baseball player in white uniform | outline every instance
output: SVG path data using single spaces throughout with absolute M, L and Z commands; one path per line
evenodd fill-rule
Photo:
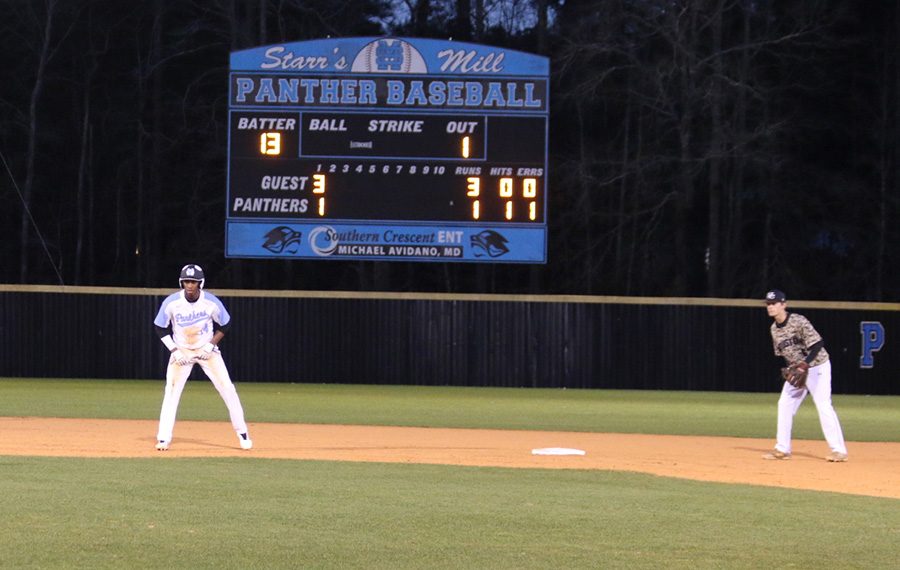
M 166 374 L 166 384 L 158 428 L 156 449 L 162 451 L 170 449 L 179 401 L 193 366 L 198 363 L 206 375 L 212 382 L 226 405 L 241 448 L 247 450 L 251 449 L 252 445 L 239 396 L 231 380 L 218 346 L 230 324 L 230 315 L 220 300 L 214 295 L 203 290 L 205 278 L 202 268 L 194 263 L 182 267 L 179 280 L 181 289 L 166 298 L 161 305 L 154 324 L 161 340 L 171 353 Z
M 832 404 L 831 380 L 831 363 L 822 338 L 807 318 L 797 313 L 788 312 L 786 295 L 781 290 L 771 290 L 766 295 L 767 314 L 774 319 L 770 329 L 775 356 L 782 356 L 788 365 L 803 360 L 809 365 L 806 385 L 800 389 L 785 381 L 777 406 L 777 424 L 775 449 L 764 455 L 763 459 L 776 460 L 786 460 L 791 458 L 791 446 L 793 418 L 807 394 L 811 395 L 817 410 L 822 432 L 832 452 L 824 458 L 830 462 L 844 462 L 849 460 L 840 422 Z

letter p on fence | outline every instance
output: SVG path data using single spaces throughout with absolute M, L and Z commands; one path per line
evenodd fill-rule
M 885 331 L 883 325 L 879 322 L 862 321 L 860 325 L 861 340 L 862 342 L 861 346 L 860 367 L 865 369 L 874 367 L 874 353 L 878 351 L 883 347 L 885 340 Z

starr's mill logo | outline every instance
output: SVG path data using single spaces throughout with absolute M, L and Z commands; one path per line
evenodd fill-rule
M 351 72 L 374 73 L 429 73 L 424 59 L 418 50 L 409 43 L 399 39 L 390 39 L 386 38 L 370 42 L 359 52 L 354 60 L 351 68 Z

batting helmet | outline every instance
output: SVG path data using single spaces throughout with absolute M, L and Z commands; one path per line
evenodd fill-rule
M 205 283 L 205 276 L 203 270 L 199 265 L 193 264 L 188 264 L 181 269 L 179 281 L 179 287 L 183 289 L 183 281 L 196 281 L 200 283 L 199 287 L 202 289 Z

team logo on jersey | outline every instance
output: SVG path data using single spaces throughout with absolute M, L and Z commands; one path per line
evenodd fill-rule
M 185 314 L 177 313 L 173 315 L 175 323 L 179 326 L 186 327 L 206 320 L 209 316 L 205 309 L 201 311 L 195 311 Z
M 423 57 L 417 49 L 407 42 L 399 39 L 382 38 L 369 43 L 356 55 L 351 68 L 351 72 L 374 73 L 427 73 L 428 69 Z
M 277 226 L 264 235 L 265 240 L 262 247 L 274 253 L 296 253 L 300 250 L 302 233 L 294 230 L 286 226 Z
M 493 258 L 499 257 L 509 252 L 507 245 L 508 241 L 503 235 L 493 230 L 485 230 L 471 236 L 470 241 L 475 257 L 482 257 L 486 255 Z

